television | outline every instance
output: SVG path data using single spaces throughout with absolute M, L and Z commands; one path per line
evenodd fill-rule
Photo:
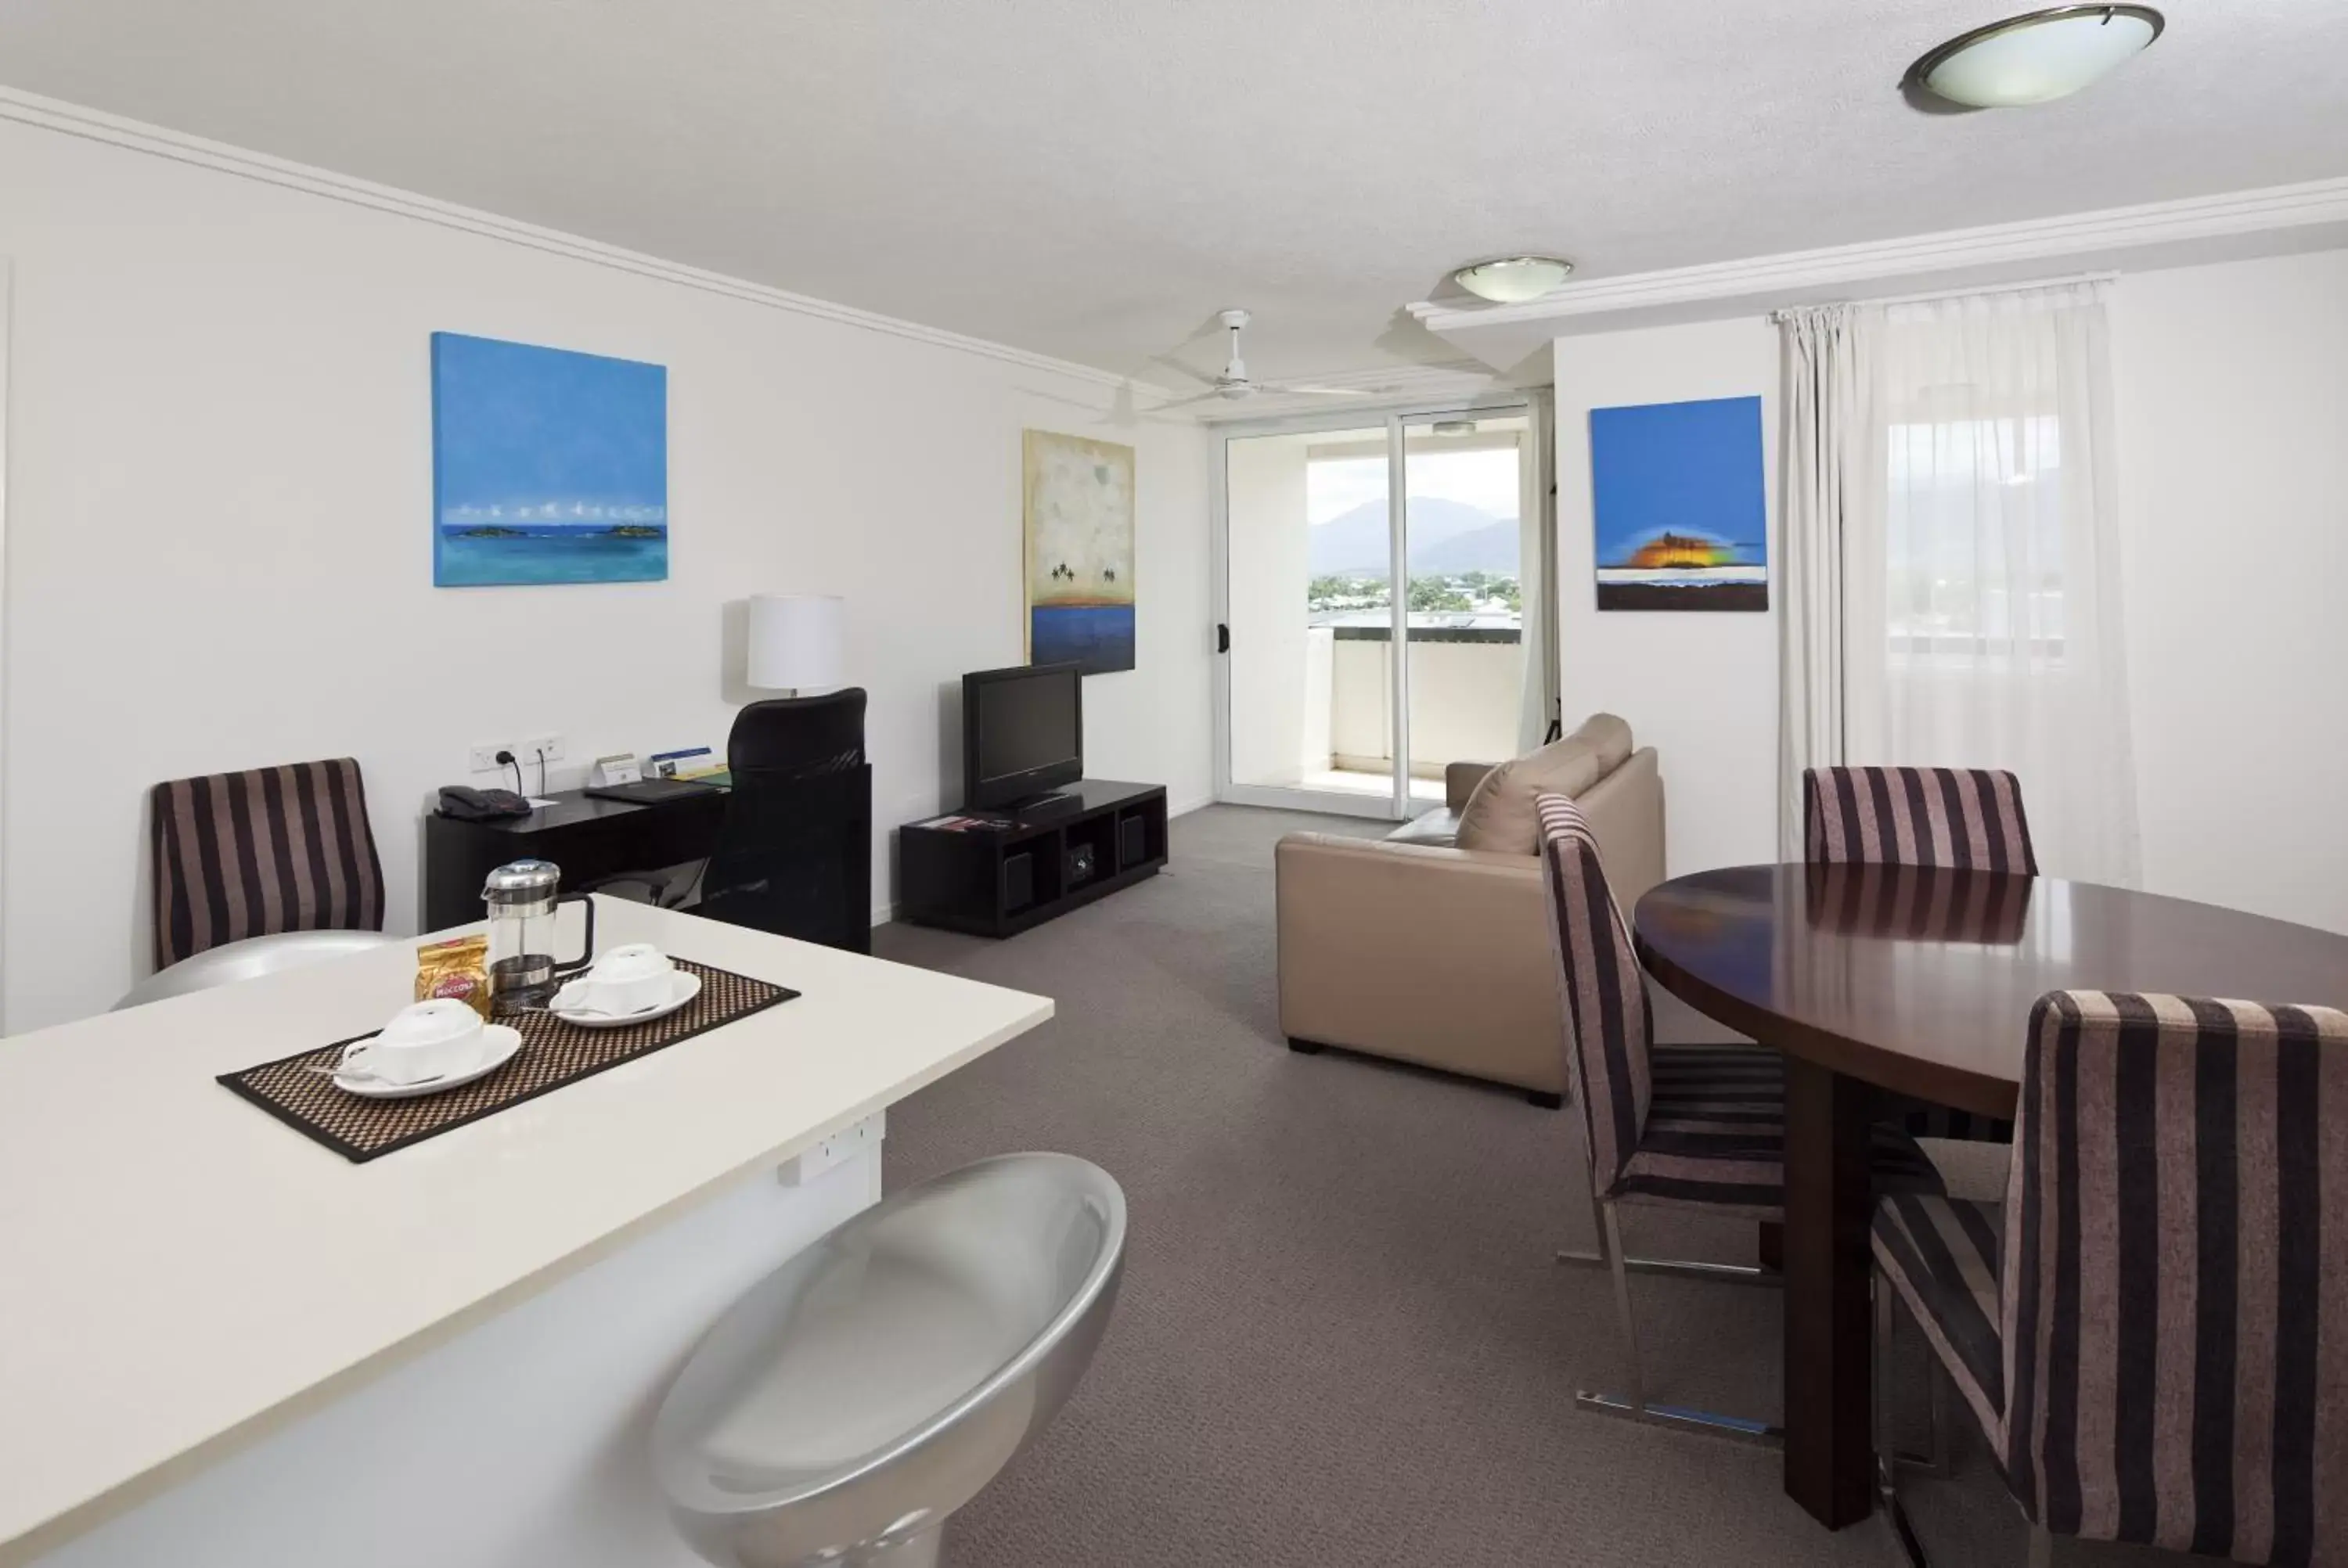
M 963 677 L 964 810 L 976 810 L 1023 805 L 1083 776 L 1080 664 L 1072 661 L 970 672 Z

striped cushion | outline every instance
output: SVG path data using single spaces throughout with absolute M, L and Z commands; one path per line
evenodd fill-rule
M 1652 1052 L 1653 1098 L 1638 1145 L 1607 1195 L 1627 1201 L 1731 1209 L 1762 1221 L 1783 1219 L 1784 1062 L 1779 1052 L 1757 1045 L 1654 1046 Z M 1890 1127 L 1872 1128 L 1876 1180 L 1884 1190 L 1938 1190 L 1938 1175 L 1913 1141 Z
M 2001 1446 L 2009 1480 L 2026 1512 L 2054 1532 L 2283 1565 L 2348 1560 L 2348 1016 L 2333 1009 L 2091 992 L 2053 992 L 2032 1013 L 2001 1275 L 2006 1420 Z
M 1928 1194 L 1893 1194 L 1879 1204 L 1873 1224 L 1872 1246 L 1878 1265 L 1895 1286 L 1987 1431 L 1999 1430 L 2003 1419 L 2004 1389 L 2000 1326 L 1999 1267 L 2003 1212 L 2001 1207 Z
M 345 758 L 166 782 L 152 790 L 153 948 L 158 969 L 210 948 L 258 935 L 319 929 L 382 929 L 385 915 L 381 865 L 370 829 L 358 764 Z
M 1981 868 L 2035 875 L 2037 869 L 2017 780 L 2004 771 L 1937 768 L 1837 766 L 1805 770 L 1805 860 L 1828 864 L 1859 863 Z

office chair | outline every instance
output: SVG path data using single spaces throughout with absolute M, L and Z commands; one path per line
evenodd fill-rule
M 758 702 L 738 712 L 726 744 L 730 790 L 717 844 L 702 879 L 699 915 L 860 953 L 870 951 L 870 770 L 864 750 L 865 691 L 848 688 L 819 696 Z
M 692 911 L 706 917 L 859 952 L 870 952 L 870 770 L 863 750 L 865 692 L 849 688 L 819 696 L 757 702 L 738 712 L 726 745 L 730 786 L 716 847 L 690 876 L 633 871 L 598 880 L 590 889 Z

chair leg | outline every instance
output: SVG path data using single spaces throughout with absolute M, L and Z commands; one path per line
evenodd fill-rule
M 2054 1558 L 2053 1537 L 2051 1532 L 2042 1525 L 2034 1523 L 2031 1528 L 2031 1539 L 2028 1560 L 2030 1568 L 2052 1568 Z
M 1651 1405 L 1646 1399 L 1643 1367 L 1630 1296 L 1629 1264 L 1622 1248 L 1616 1204 L 1593 1196 L 1593 1214 L 1601 1256 L 1605 1259 L 1612 1275 L 1618 1314 L 1631 1368 L 1631 1398 L 1581 1390 L 1576 1393 L 1576 1408 L 1598 1413 L 1767 1446 L 1782 1445 L 1783 1429 L 1773 1424 L 1681 1407 Z
M 1883 1513 L 1894 1542 L 1909 1568 L 1929 1568 L 1929 1561 L 1899 1498 L 1896 1481 L 1900 1461 L 1894 1452 L 1890 1417 L 1895 1316 L 1894 1289 L 1879 1268 L 1873 1279 L 1874 1335 L 1873 1432 L 1879 1494 Z

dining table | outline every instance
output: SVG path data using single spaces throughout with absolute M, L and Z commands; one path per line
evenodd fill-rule
M 1637 903 L 1633 923 L 1637 956 L 1656 982 L 1710 1018 L 1785 1056 L 1785 1211 L 1778 1262 L 1784 1281 L 1784 1482 L 1787 1492 L 1825 1526 L 1838 1529 L 1869 1516 L 1875 1498 L 1871 1420 L 1870 1124 L 1920 1101 L 1997 1120 L 2014 1116 L 2034 999 L 2057 989 L 2162 993 L 2348 1008 L 2348 936 L 2194 900 L 2081 881 L 1964 868 L 1787 864 L 1740 866 L 1682 876 L 1653 887 Z

